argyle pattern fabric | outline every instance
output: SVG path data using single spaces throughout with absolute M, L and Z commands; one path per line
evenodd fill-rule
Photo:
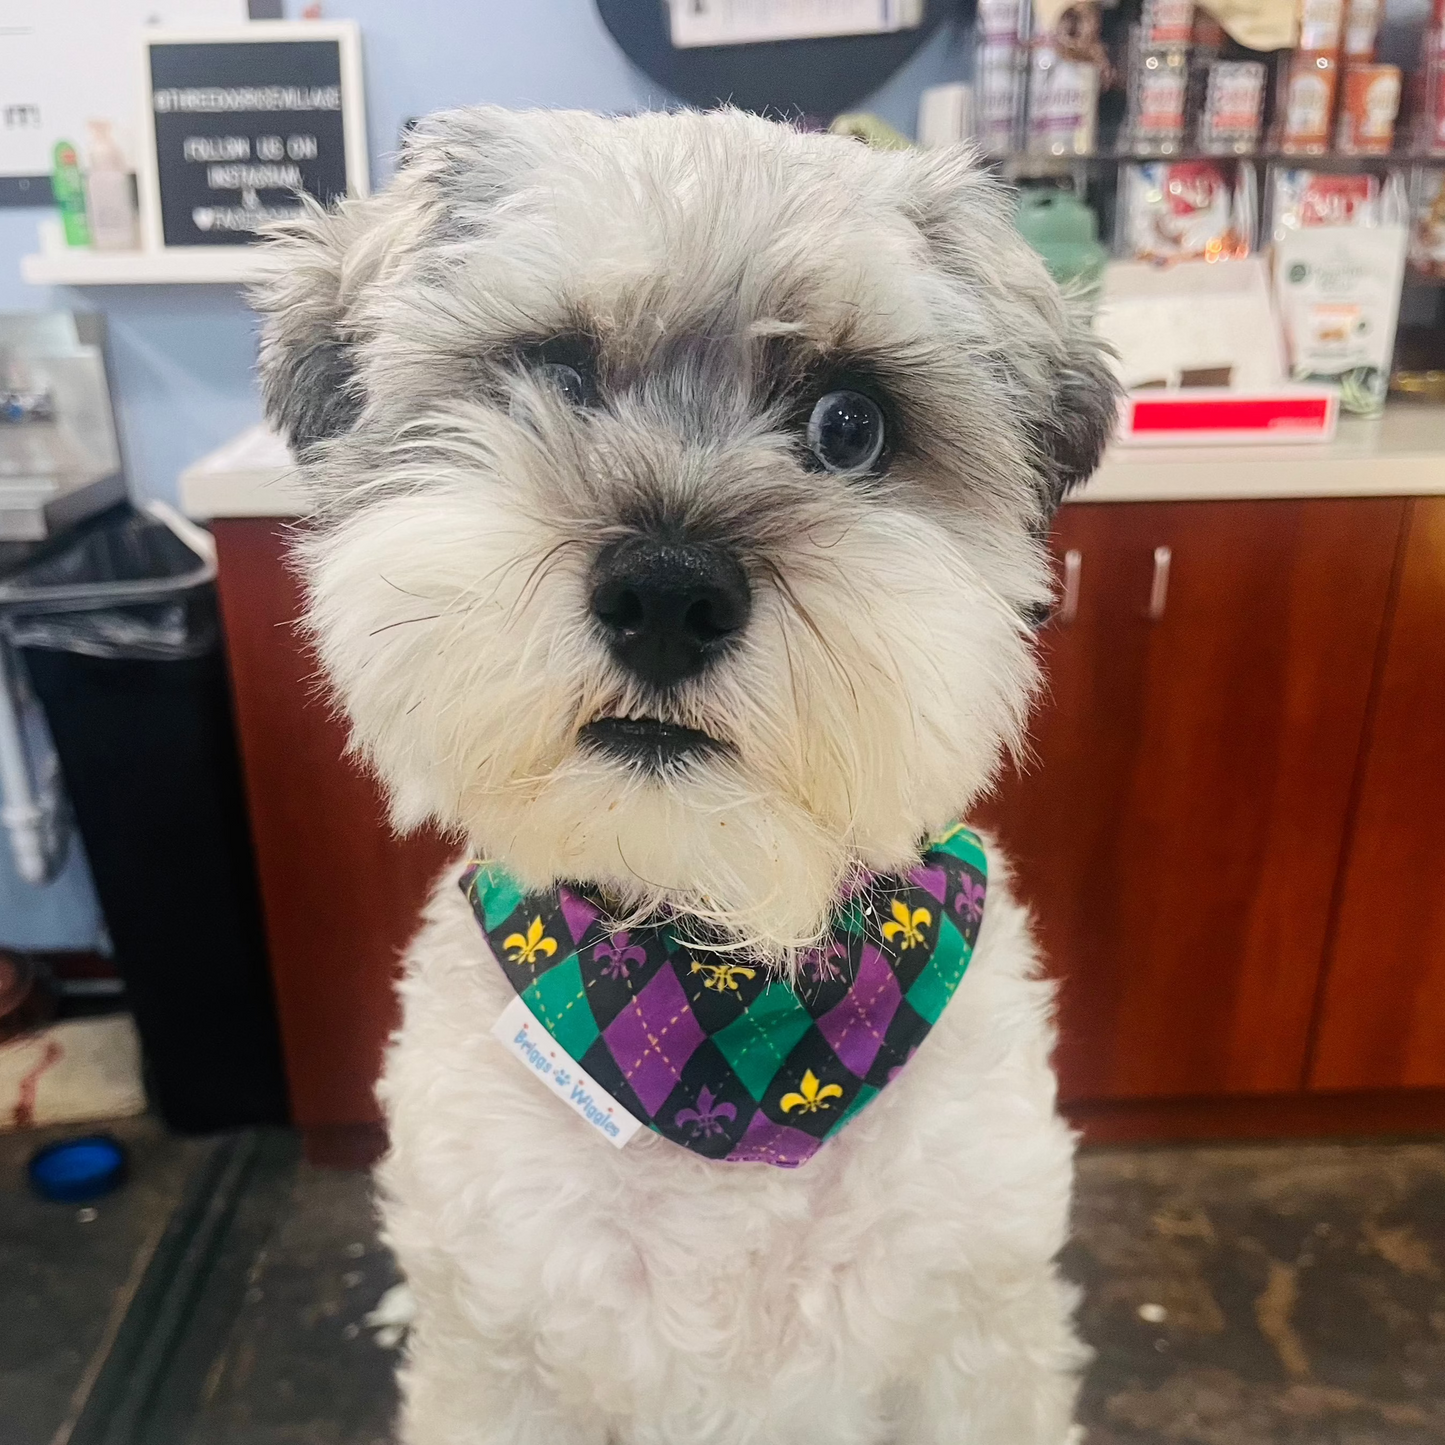
M 553 1039 L 626 1109 L 654 1131 L 707 1158 L 797 1167 L 891 1083 L 936 1022 L 964 976 L 982 922 L 987 872 L 985 853 L 976 835 L 959 825 L 928 843 L 919 865 L 901 877 L 870 876 L 839 903 L 826 943 L 806 955 L 792 984 L 739 956 L 692 943 L 666 922 L 619 930 L 598 899 L 576 885 L 527 894 L 497 864 L 476 861 L 465 870 L 460 883 L 509 982 Z

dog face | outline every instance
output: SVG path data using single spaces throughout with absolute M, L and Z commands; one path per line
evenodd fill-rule
M 734 113 L 627 117 L 476 110 L 439 115 L 416 131 L 387 192 L 296 223 L 275 244 L 279 274 L 264 290 L 263 378 L 270 415 L 295 444 L 318 501 L 318 524 L 300 550 L 309 589 L 309 623 L 360 750 L 387 786 L 399 826 L 435 818 L 537 888 L 564 877 L 594 881 L 639 911 L 666 905 L 706 917 L 775 957 L 812 941 L 849 870 L 906 865 L 924 835 L 960 815 L 1019 736 L 1036 675 L 1025 619 L 1050 593 L 1040 532 L 1065 489 L 1092 471 L 1114 417 L 1115 386 L 1098 350 L 1011 226 L 1004 195 L 960 153 L 882 153 Z

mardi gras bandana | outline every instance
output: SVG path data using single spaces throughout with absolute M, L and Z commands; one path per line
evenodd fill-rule
M 460 883 L 507 979 L 552 1040 L 644 1126 L 709 1159 L 800 1166 L 893 1080 L 939 1018 L 964 975 L 982 922 L 987 859 L 976 835 L 959 825 L 928 845 L 919 865 L 902 877 L 870 877 L 839 903 L 825 943 L 804 957 L 791 983 L 745 958 L 699 946 L 668 921 L 619 930 L 598 898 L 575 884 L 527 894 L 495 863 L 472 863 Z

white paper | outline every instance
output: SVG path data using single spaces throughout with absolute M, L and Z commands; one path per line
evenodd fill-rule
M 0 0 L 0 176 L 50 175 L 54 143 L 65 139 L 75 145 L 84 165 L 87 120 L 110 120 L 117 143 L 131 168 L 136 167 L 141 101 L 140 35 L 146 25 L 184 26 L 191 28 L 244 24 L 248 17 L 247 0 Z
M 691 48 L 807 38 L 891 32 L 918 27 L 923 17 L 923 0 L 670 0 L 671 41 L 675 48 Z
M 65 1020 L 0 1044 L 0 1133 L 13 1129 L 135 1116 L 145 1111 L 146 1100 L 142 1082 L 139 1040 L 130 1014 L 117 1014 L 100 1017 Z
M 1219 262 L 1185 261 L 1161 268 L 1142 262 L 1113 262 L 1108 266 L 1094 329 L 1118 353 L 1114 365 L 1126 389 L 1163 381 L 1176 386 L 1182 372 L 1230 367 L 1233 388 L 1268 392 L 1286 377 L 1278 322 L 1271 303 L 1268 268 L 1264 258 L 1252 257 Z

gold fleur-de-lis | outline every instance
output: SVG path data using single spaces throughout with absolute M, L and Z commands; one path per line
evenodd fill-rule
M 703 973 L 707 975 L 704 981 L 704 987 L 722 993 L 729 991 L 738 991 L 738 978 L 750 980 L 756 976 L 756 969 L 747 966 L 735 964 L 713 964 L 692 960 L 690 973 Z
M 835 1083 L 822 1085 L 810 1068 L 804 1074 L 799 1086 L 799 1092 L 790 1092 L 782 1096 L 779 1106 L 784 1113 L 789 1113 L 796 1109 L 810 1113 L 831 1107 L 827 1101 L 831 1098 L 841 1098 L 844 1092 L 841 1086 Z
M 520 933 L 512 933 L 503 942 L 504 949 L 518 951 L 508 959 L 514 964 L 536 965 L 543 954 L 549 957 L 555 955 L 558 947 L 556 940 L 546 935 L 542 921 L 538 915 L 530 924 L 525 937 Z
M 895 898 L 891 905 L 893 920 L 883 925 L 881 930 L 884 940 L 890 940 L 898 936 L 900 951 L 925 943 L 921 929 L 932 922 L 930 911 L 924 908 L 912 910 L 901 899 Z

